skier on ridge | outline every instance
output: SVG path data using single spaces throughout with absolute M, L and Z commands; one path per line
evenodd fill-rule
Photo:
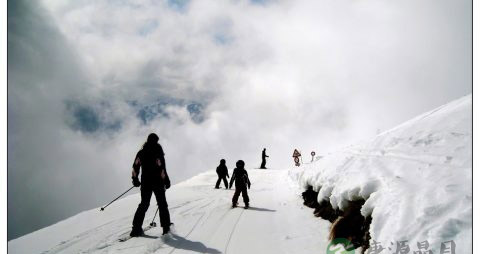
M 137 154 L 134 161 L 132 173 L 132 182 L 135 187 L 141 186 L 141 202 L 138 207 L 134 216 L 132 229 L 130 236 L 135 237 L 143 235 L 143 231 L 142 226 L 146 212 L 149 206 L 151 197 L 153 192 L 156 198 L 159 211 L 160 222 L 163 229 L 163 234 L 167 234 L 170 230 L 170 226 L 171 224 L 167 201 L 166 202 L 165 192 L 170 186 L 170 181 L 166 170 L 164 152 L 161 146 L 158 142 L 159 138 L 154 132 L 148 135 L 147 140 L 140 151 Z M 138 178 L 140 171 L 140 166 L 142 168 L 141 183 Z
M 266 158 L 270 156 L 266 155 L 266 148 L 264 148 L 262 152 L 262 162 L 260 168 L 261 169 L 266 169 Z
M 233 172 L 230 182 L 229 188 L 231 188 L 233 184 L 234 181 L 235 183 L 235 191 L 234 195 L 232 199 L 232 208 L 236 207 L 237 203 L 240 193 L 242 193 L 243 200 L 245 204 L 245 208 L 248 209 L 249 207 L 249 199 L 247 191 L 247 185 L 249 190 L 251 185 L 248 175 L 247 171 L 244 168 L 245 164 L 243 160 L 240 160 L 236 162 L 236 167 Z
M 221 180 L 223 180 L 226 190 L 228 187 L 227 176 L 229 179 L 228 169 L 226 165 L 226 161 L 223 159 L 220 160 L 220 165 L 218 166 L 216 170 L 218 177 L 218 179 L 215 186 L 216 189 L 219 189 L 219 187 Z

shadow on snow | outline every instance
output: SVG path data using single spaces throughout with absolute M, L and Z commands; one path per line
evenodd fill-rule
M 265 208 L 254 207 L 250 207 L 247 209 L 257 211 L 274 212 L 276 212 L 276 210 L 273 210 Z
M 204 245 L 203 243 L 199 242 L 191 241 L 187 239 L 175 234 L 171 234 L 171 237 L 164 241 L 166 245 L 168 245 L 177 249 L 182 249 L 200 253 L 217 254 L 222 253 L 218 250 L 213 248 L 209 248 Z

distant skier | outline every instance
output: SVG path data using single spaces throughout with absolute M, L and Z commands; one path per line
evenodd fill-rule
M 158 142 L 159 138 L 154 132 L 148 135 L 147 140 L 140 151 L 137 154 L 134 161 L 132 173 L 132 182 L 135 187 L 141 186 L 141 202 L 138 207 L 134 216 L 132 229 L 130 236 L 135 237 L 143 235 L 143 231 L 142 226 L 146 212 L 149 206 L 151 197 L 153 192 L 156 198 L 159 211 L 160 222 L 163 229 L 163 234 L 167 234 L 170 230 L 170 226 L 171 224 L 167 201 L 166 202 L 165 192 L 170 186 L 170 181 L 166 169 L 164 154 L 164 152 L 161 146 Z M 138 178 L 140 171 L 140 166 L 142 168 L 141 183 Z
M 236 207 L 237 203 L 240 193 L 242 193 L 243 200 L 245 204 L 245 208 L 249 208 L 249 199 L 247 191 L 247 186 L 249 190 L 251 185 L 248 175 L 247 171 L 244 168 L 245 164 L 243 160 L 239 160 L 236 164 L 236 167 L 233 172 L 230 182 L 229 188 L 231 188 L 233 184 L 234 181 L 235 183 L 235 192 L 232 199 L 232 208 Z
M 227 177 L 229 178 L 230 177 L 228 171 L 228 169 L 226 165 L 226 161 L 223 159 L 220 160 L 220 165 L 216 168 L 217 176 L 218 174 L 218 179 L 215 186 L 216 189 L 219 189 L 219 186 L 222 179 L 223 181 L 226 189 L 228 188 L 228 184 Z
M 262 162 L 260 168 L 261 169 L 266 169 L 266 158 L 270 156 L 266 155 L 266 148 L 264 148 L 262 152 Z

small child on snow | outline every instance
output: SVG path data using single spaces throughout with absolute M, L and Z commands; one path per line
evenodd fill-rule
M 245 164 L 243 160 L 239 160 L 236 164 L 236 167 L 233 172 L 230 182 L 229 188 L 231 189 L 234 181 L 235 183 L 235 191 L 234 195 L 232 199 L 232 206 L 233 208 L 237 206 L 237 203 L 240 193 L 242 193 L 243 200 L 245 204 L 245 208 L 249 208 L 249 199 L 247 191 L 247 186 L 249 190 L 251 185 L 248 175 L 247 171 L 244 168 Z
M 228 173 L 228 168 L 227 168 L 225 159 L 221 159 L 220 161 L 220 165 L 218 166 L 216 170 L 218 177 L 218 179 L 215 186 L 215 189 L 219 189 L 220 182 L 223 180 L 225 187 L 226 190 L 228 188 L 228 184 L 227 177 L 229 178 L 230 177 Z

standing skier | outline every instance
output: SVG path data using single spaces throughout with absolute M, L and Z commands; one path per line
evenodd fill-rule
M 170 232 L 170 218 L 167 201 L 166 202 L 165 192 L 170 186 L 170 181 L 166 170 L 164 154 L 162 147 L 158 142 L 159 138 L 154 132 L 148 135 L 147 140 L 140 151 L 137 154 L 134 161 L 132 173 L 132 182 L 135 187 L 141 186 L 141 202 L 138 207 L 134 216 L 132 229 L 130 236 L 134 237 L 143 235 L 143 231 L 142 226 L 146 212 L 149 206 L 151 197 L 153 192 L 156 198 L 159 210 L 160 222 L 163 229 L 163 234 Z M 140 166 L 142 168 L 141 183 L 138 178 L 140 171 Z
M 266 155 L 266 148 L 264 148 L 262 152 L 262 162 L 260 168 L 261 169 L 266 169 L 266 158 L 270 156 Z
M 245 208 L 249 208 L 249 199 L 247 191 L 247 186 L 249 190 L 251 185 L 248 175 L 247 171 L 244 168 L 245 164 L 243 160 L 239 160 L 236 164 L 236 168 L 234 169 L 230 183 L 229 188 L 231 188 L 233 184 L 234 181 L 235 183 L 235 191 L 234 195 L 232 199 L 232 208 L 236 207 L 237 203 L 240 193 L 242 193 L 243 200 L 245 204 Z
M 226 165 L 226 161 L 223 159 L 220 160 L 220 165 L 218 166 L 216 170 L 218 177 L 218 179 L 215 186 L 216 189 L 219 189 L 219 186 L 222 179 L 223 181 L 226 189 L 228 188 L 228 184 L 227 177 L 229 178 L 228 169 Z

